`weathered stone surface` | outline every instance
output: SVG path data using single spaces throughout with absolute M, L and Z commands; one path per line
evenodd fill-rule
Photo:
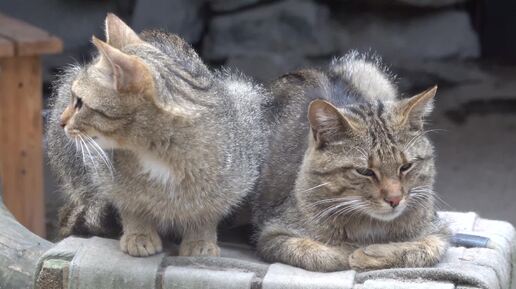
M 449 282 L 404 282 L 406 281 L 379 279 L 381 280 L 369 280 L 365 281 L 362 288 L 365 289 L 455 289 L 455 285 Z
M 202 6 L 205 0 L 154 0 L 152 1 L 138 0 L 134 12 L 132 26 L 136 31 L 140 31 L 144 29 L 160 29 L 177 34 L 184 38 L 187 42 L 194 43 L 200 40 L 205 18 L 202 14 Z
M 33 287 L 33 278 L 37 270 L 37 262 L 41 255 L 53 245 L 51 243 L 37 236 L 18 223 L 5 207 L 1 198 L 1 182 L 0 185 L 0 289 L 28 289 Z
M 355 276 L 355 271 L 350 270 L 346 271 L 326 273 L 313 272 L 304 270 L 299 268 L 279 263 L 275 263 L 270 266 L 268 271 L 263 280 L 262 285 L 262 289 L 281 289 L 292 288 L 315 289 L 349 289 L 353 288 Z
M 37 277 L 35 285 L 35 289 L 68 289 L 68 273 L 69 261 L 58 259 L 50 259 L 45 261 Z
M 240 272 L 236 270 L 231 270 L 221 271 L 198 268 L 180 267 L 170 266 L 165 269 L 163 280 L 163 289 L 178 289 L 189 288 L 193 289 L 210 288 L 216 289 L 220 288 L 231 289 L 250 289 L 252 284 L 253 278 L 255 278 L 255 274 L 250 272 Z
M 276 52 L 282 55 L 295 54 L 305 55 L 322 54 L 332 51 L 333 43 L 328 23 L 329 13 L 327 7 L 311 1 L 300 1 L 288 0 L 267 5 L 259 6 L 253 9 L 245 10 L 239 13 L 216 16 L 209 24 L 209 32 L 204 41 L 203 56 L 208 59 L 224 59 L 230 56 L 270 52 Z
M 122 252 L 119 248 L 119 241 L 94 237 L 88 244 L 78 250 L 70 264 L 70 272 L 69 289 L 98 289 L 102 288 L 123 289 L 127 289 L 154 288 L 157 274 L 164 254 L 159 254 L 154 256 L 143 258 L 132 257 Z
M 156 256 L 144 258 L 136 258 L 125 255 L 118 249 L 118 241 L 99 238 L 68 238 L 59 243 L 45 254 L 40 261 L 42 270 L 39 277 L 40 281 L 48 270 L 56 272 L 70 261 L 68 289 L 141 288 L 177 288 L 235 288 L 292 289 L 301 288 L 305 289 L 344 288 L 362 289 L 389 288 L 410 288 L 421 289 L 432 288 L 451 289 L 450 284 L 462 284 L 478 288 L 495 288 L 508 289 L 510 281 L 511 258 L 514 254 L 514 244 L 515 230 L 509 223 L 482 219 L 473 213 L 440 212 L 439 216 L 452 224 L 451 231 L 488 236 L 492 240 L 487 248 L 475 248 L 451 247 L 439 264 L 433 267 L 423 268 L 397 268 L 356 273 L 352 270 L 329 273 L 317 273 L 278 263 L 270 265 L 262 262 L 248 246 L 225 244 L 221 244 L 223 257 L 198 257 Z M 43 280 L 55 287 L 61 283 L 53 274 L 47 274 L 52 280 Z M 61 259 L 62 263 L 49 264 L 57 259 Z
M 342 16 L 342 23 L 335 28 L 335 37 L 338 49 L 343 53 L 351 49 L 357 49 L 362 51 L 373 50 L 389 61 L 393 60 L 405 60 L 454 59 L 474 58 L 480 56 L 480 46 L 478 37 L 472 27 L 467 13 L 459 11 L 444 11 L 440 12 L 430 13 L 420 17 L 398 18 L 394 19 L 375 14 L 350 15 L 350 17 Z

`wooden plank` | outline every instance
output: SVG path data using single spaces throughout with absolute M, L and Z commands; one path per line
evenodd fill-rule
M 62 41 L 58 38 L 41 29 L 14 18 L 1 14 L 0 15 L 0 36 L 10 40 L 15 44 L 15 54 L 19 56 L 23 56 L 45 54 L 57 53 L 62 51 L 63 47 Z
M 8 39 L 4 38 L 0 36 L 0 57 L 5 57 L 14 56 L 15 48 L 13 42 Z
M 0 57 L 0 159 L 3 187 L 3 196 L 5 204 L 22 224 L 35 233 L 43 237 L 45 233 L 44 196 L 43 192 L 42 121 L 41 111 L 42 107 L 42 83 L 40 58 L 35 56 Z

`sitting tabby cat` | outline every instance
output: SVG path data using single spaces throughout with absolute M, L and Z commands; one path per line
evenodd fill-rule
M 218 222 L 250 192 L 258 176 L 258 169 L 263 157 L 265 128 L 262 107 L 267 98 L 262 89 L 240 76 L 226 72 L 211 72 L 202 62 L 192 48 L 177 36 L 156 32 L 148 32 L 138 35 L 113 14 L 106 17 L 106 43 L 93 37 L 93 43 L 100 53 L 89 64 L 68 69 L 58 82 L 55 102 L 48 131 L 49 155 L 52 165 L 69 200 L 61 215 L 62 235 L 79 234 L 107 235 L 113 232 L 119 218 L 123 231 L 120 243 L 122 250 L 133 256 L 148 256 L 162 251 L 161 235 L 172 231 L 182 236 L 179 255 L 219 255 L 216 230 Z
M 424 118 L 431 112 L 436 86 L 409 99 L 398 99 L 396 88 L 378 61 L 353 52 L 331 64 L 328 71 L 307 70 L 285 75 L 271 85 L 272 92 L 278 100 L 279 124 L 275 130 L 270 154 L 265 163 L 254 208 L 254 222 L 258 228 L 257 247 L 259 254 L 267 261 L 285 263 L 315 271 L 334 271 L 352 268 L 359 270 L 395 267 L 411 267 L 430 266 L 436 264 L 447 248 L 448 230 L 436 217 L 432 187 L 435 173 L 433 148 L 423 129 Z

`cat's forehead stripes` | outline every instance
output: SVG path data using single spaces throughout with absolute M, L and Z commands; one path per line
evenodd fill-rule
M 368 110 L 368 124 L 367 122 L 369 137 L 371 140 L 371 146 L 370 151 L 381 163 L 399 163 L 402 159 L 400 153 L 398 140 L 394 137 L 394 133 L 389 124 L 388 118 L 386 119 L 387 115 L 384 103 L 377 101 L 376 105 L 371 105 Z

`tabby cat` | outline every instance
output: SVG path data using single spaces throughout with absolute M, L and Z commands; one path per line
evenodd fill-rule
M 406 99 L 400 99 L 390 75 L 377 59 L 353 52 L 332 62 L 327 71 L 305 70 L 283 76 L 271 85 L 272 92 L 278 100 L 278 124 L 273 133 L 271 151 L 265 162 L 254 205 L 254 222 L 258 231 L 256 237 L 258 253 L 267 261 L 285 263 L 315 271 L 332 271 L 350 269 L 363 270 L 396 267 L 411 267 L 430 266 L 438 262 L 448 246 L 448 229 L 436 217 L 434 193 L 432 189 L 435 173 L 433 148 L 423 129 L 424 120 L 432 110 L 436 87 Z
M 85 65 L 69 67 L 57 83 L 55 101 L 48 130 L 49 157 L 64 192 L 70 197 L 61 215 L 62 236 L 76 234 L 110 235 L 121 224 L 123 231 L 120 244 L 123 251 L 133 256 L 148 256 L 162 251 L 162 236 L 171 232 L 182 236 L 179 255 L 220 255 L 217 243 L 217 223 L 250 192 L 256 181 L 260 164 L 263 158 L 266 129 L 262 108 L 268 98 L 263 89 L 238 74 L 225 71 L 213 72 L 208 69 L 189 45 L 177 36 L 153 31 L 138 35 L 112 13 L 106 17 L 106 43 L 94 37 L 93 42 L 99 54 Z

